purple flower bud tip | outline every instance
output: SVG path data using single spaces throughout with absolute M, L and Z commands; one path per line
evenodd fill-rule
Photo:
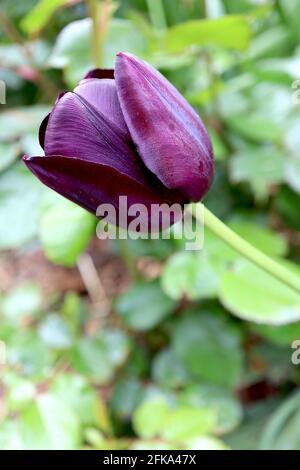
M 210 188 L 214 170 L 212 147 L 208 134 L 200 118 L 177 90 L 157 71 L 148 64 L 129 53 L 121 52 L 117 54 L 115 70 L 91 70 L 73 91 L 60 94 L 51 112 L 42 122 L 39 134 L 40 142 L 46 154 L 42 157 L 24 157 L 25 164 L 44 184 L 95 214 L 98 206 L 103 203 L 110 203 L 118 210 L 118 199 L 120 195 L 127 196 L 129 204 L 141 203 L 149 207 L 153 204 L 181 204 L 201 200 Z

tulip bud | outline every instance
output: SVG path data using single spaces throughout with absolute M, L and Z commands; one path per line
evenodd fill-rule
M 161 75 L 151 67 L 130 54 L 120 53 L 117 58 L 116 70 L 92 70 L 78 85 L 74 91 L 60 94 L 51 112 L 43 121 L 40 128 L 40 142 L 45 152 L 45 157 L 24 157 L 25 164 L 42 182 L 60 194 L 95 214 L 100 204 L 112 204 L 118 212 L 119 195 L 128 197 L 128 205 L 137 203 L 142 204 L 149 210 L 147 217 L 153 204 L 170 205 L 177 203 L 182 206 L 186 202 L 200 200 L 209 189 L 213 174 L 213 161 L 211 145 L 207 132 L 200 119 L 190 106 L 172 85 Z

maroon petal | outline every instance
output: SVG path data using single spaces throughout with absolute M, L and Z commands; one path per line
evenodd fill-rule
M 128 137 L 130 140 L 130 135 L 123 116 L 119 101 L 116 88 L 115 80 L 109 79 L 105 79 L 101 80 L 97 79 L 86 79 L 81 81 L 79 85 L 74 90 L 74 92 L 85 99 L 90 105 L 94 107 L 108 119 L 120 128 Z
M 23 160 L 32 173 L 39 178 L 42 183 L 68 199 L 94 214 L 95 214 L 99 205 L 103 203 L 109 203 L 113 205 L 118 213 L 119 209 L 119 196 L 127 196 L 128 200 L 128 206 L 138 203 L 143 204 L 148 209 L 147 216 L 147 220 L 150 220 L 150 216 L 151 204 L 162 204 L 166 202 L 164 198 L 150 187 L 138 182 L 127 175 L 111 167 L 101 163 L 89 162 L 76 158 L 51 155 L 53 156 L 39 157 L 40 156 L 30 157 L 24 156 Z
M 103 163 L 115 168 L 120 171 L 136 177 L 138 180 L 142 179 L 141 161 L 138 156 L 130 146 L 127 137 L 121 129 L 105 117 L 96 108 L 92 106 L 82 97 L 74 93 L 69 92 L 63 96 L 55 106 L 49 119 L 45 137 L 45 151 L 46 155 L 63 155 L 67 157 L 74 157 L 87 160 L 87 161 Z
M 93 69 L 88 72 L 85 76 L 84 78 L 87 79 L 95 78 L 100 79 L 114 79 L 114 70 L 112 69 L 101 69 L 97 68 L 99 69 Z
M 48 113 L 44 119 L 43 120 L 40 126 L 39 131 L 39 141 L 40 145 L 44 150 L 45 142 L 45 135 L 49 120 L 50 114 L 52 113 Z
M 46 116 L 43 120 L 40 126 L 39 131 L 39 141 L 40 145 L 44 150 L 45 142 L 45 135 L 51 112 L 46 115 Z M 66 92 L 63 92 L 59 93 L 56 99 L 55 104 L 66 94 Z
M 138 151 L 145 164 L 162 182 L 166 187 L 179 189 L 187 199 L 196 201 L 201 199 L 210 187 L 213 175 L 213 160 L 211 143 L 204 125 L 192 108 L 172 85 L 158 72 L 149 65 L 128 53 L 120 53 L 117 58 L 115 72 L 118 95 L 125 120 Z

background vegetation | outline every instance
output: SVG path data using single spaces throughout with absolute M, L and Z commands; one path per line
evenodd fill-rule
M 185 252 L 183 240 L 131 241 L 126 246 L 95 239 L 95 218 L 45 188 L 20 163 L 21 154 L 40 155 L 37 129 L 59 90 L 71 89 L 94 64 L 90 39 L 91 23 L 84 3 L 78 1 L 50 0 L 0 1 L 0 77 L 7 85 L 6 105 L 0 107 L 0 347 L 6 347 L 6 364 L 2 364 L 0 388 L 0 449 L 153 449 L 247 449 L 300 449 L 300 366 L 292 364 L 292 342 L 300 337 L 300 304 L 298 296 L 244 260 L 206 230 L 204 251 Z M 296 0 L 207 0 L 126 0 L 117 2 L 101 1 L 101 60 L 104 67 L 113 67 L 115 53 L 121 50 L 133 52 L 160 68 L 203 117 L 213 141 L 216 160 L 216 175 L 213 187 L 204 203 L 239 233 L 274 258 L 287 258 L 286 264 L 299 273 L 300 217 L 300 123 L 295 80 L 300 79 L 300 3 Z

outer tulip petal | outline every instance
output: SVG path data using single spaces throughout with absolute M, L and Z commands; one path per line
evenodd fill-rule
M 125 120 L 138 151 L 145 164 L 163 183 L 166 187 L 180 190 L 186 198 L 195 201 L 201 199 L 210 187 L 213 174 L 213 161 L 211 144 L 206 130 L 199 117 L 174 87 L 158 72 L 149 65 L 130 54 L 120 53 L 117 58 L 115 72 L 118 95 Z
M 60 99 L 55 106 L 50 116 L 45 137 L 45 151 L 46 155 L 63 155 L 67 157 L 74 157 L 86 160 L 92 162 L 97 162 L 106 164 L 132 176 L 139 180 L 143 178 L 144 167 L 140 159 L 128 142 L 126 136 L 122 131 L 99 112 L 83 98 L 74 93 L 69 92 Z
M 101 79 L 106 79 L 104 78 L 113 79 L 114 77 L 114 70 L 112 69 L 101 69 L 97 68 L 99 69 L 93 69 L 88 72 L 85 76 L 84 79 L 90 79 L 94 78 Z
M 144 204 L 149 212 L 145 212 L 147 219 L 151 220 L 150 217 L 151 204 L 162 204 L 167 202 L 160 193 L 155 192 L 152 188 L 139 182 L 111 167 L 101 163 L 89 162 L 76 158 L 62 156 L 32 157 L 23 156 L 23 160 L 32 173 L 40 179 L 40 181 L 50 188 L 94 214 L 95 214 L 99 205 L 103 203 L 108 203 L 112 204 L 118 214 L 119 208 L 119 196 L 127 196 L 127 200 L 128 206 L 138 203 Z
M 39 130 L 39 141 L 40 145 L 44 150 L 45 142 L 45 135 L 51 113 L 48 113 L 41 123 Z
M 51 112 L 46 115 L 46 116 L 43 120 L 40 126 L 39 131 L 39 141 L 40 145 L 44 150 L 45 142 L 45 135 L 47 128 Z M 67 93 L 65 92 L 61 92 L 57 97 L 55 103 L 55 104 Z
M 123 116 L 118 97 L 115 80 L 109 79 L 104 79 L 100 80 L 96 78 L 94 79 L 88 79 L 82 80 L 78 86 L 74 90 L 75 93 L 82 97 L 92 106 L 93 106 L 109 120 L 119 127 L 128 137 L 130 139 L 129 132 Z

